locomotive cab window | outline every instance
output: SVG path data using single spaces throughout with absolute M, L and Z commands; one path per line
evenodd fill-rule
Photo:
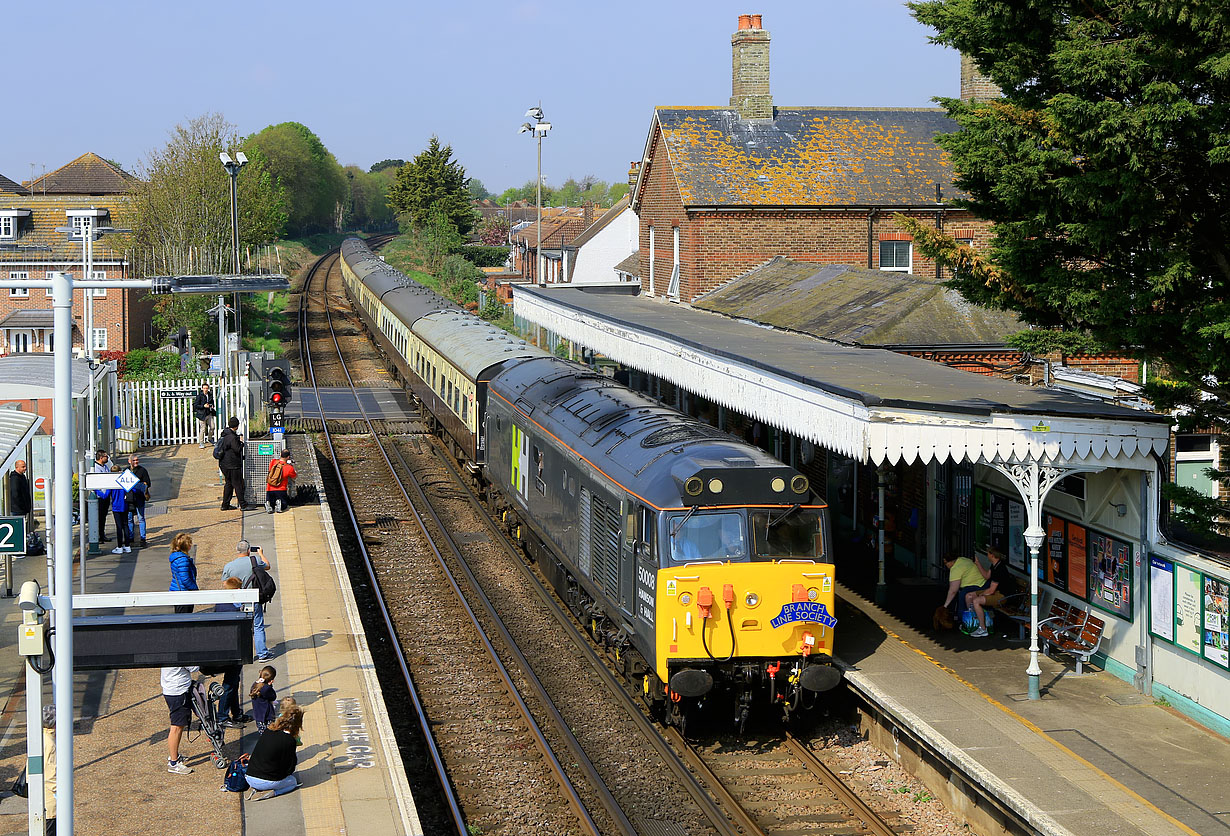
M 667 527 L 670 547 L 670 557 L 673 564 L 703 561 L 721 561 L 748 562 L 749 556 L 744 515 L 737 512 L 716 513 L 682 513 L 669 517 Z
M 787 558 L 825 560 L 823 518 L 821 511 L 794 506 L 787 509 L 752 512 L 753 560 L 762 561 Z

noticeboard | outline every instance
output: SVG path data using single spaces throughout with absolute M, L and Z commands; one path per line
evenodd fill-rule
M 1150 554 L 1150 634 L 1196 656 L 1200 656 L 1221 668 L 1230 668 L 1230 581 L 1208 575 L 1177 562 Z
M 1149 569 L 1150 631 L 1157 637 L 1173 643 L 1175 639 L 1175 563 L 1155 555 L 1150 555 Z
M 1130 544 L 1097 532 L 1090 532 L 1088 540 L 1088 556 L 1089 578 L 1087 601 L 1116 615 L 1130 619 L 1132 611 L 1131 604 L 1132 580 L 1132 550 Z
M 1176 646 L 1196 655 L 1201 655 L 1202 625 L 1201 595 L 1202 577 L 1201 573 L 1176 563 L 1174 577 L 1174 593 L 1175 599 L 1174 622 L 1174 642 Z
M 1230 629 L 1228 629 L 1228 604 L 1230 604 L 1230 584 L 1212 577 L 1205 576 L 1203 582 L 1204 600 L 1203 617 L 1203 654 L 1205 658 L 1224 667 L 1230 667 Z

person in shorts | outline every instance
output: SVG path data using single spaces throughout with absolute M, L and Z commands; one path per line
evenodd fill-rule
M 179 749 L 181 739 L 185 730 L 191 723 L 190 693 L 193 683 L 193 673 L 200 669 L 196 667 L 173 666 L 161 668 L 161 690 L 168 707 L 170 722 L 168 740 L 168 758 L 167 771 L 172 774 L 187 775 L 194 771 L 181 760 Z
M 948 607 L 955 599 L 957 603 L 957 623 L 960 623 L 962 614 L 968 608 L 969 594 L 981 591 L 986 583 L 986 578 L 982 569 L 974 560 L 966 557 L 959 557 L 951 553 L 944 557 L 943 561 L 948 570 L 949 587 L 943 607 Z M 984 637 L 988 635 L 986 629 L 979 627 L 971 635 L 975 637 Z
M 280 455 L 271 460 L 268 473 L 266 498 L 264 506 L 267 513 L 285 512 L 289 505 L 288 487 L 290 480 L 297 476 L 291 457 L 290 451 L 287 447 L 281 451 Z
M 968 595 L 967 602 L 976 615 L 981 630 L 986 633 L 986 619 L 985 608 L 995 606 L 1006 597 L 1017 593 L 1017 583 L 1010 571 L 1002 553 L 994 547 L 989 547 L 987 551 L 990 564 L 987 584 L 983 588 Z

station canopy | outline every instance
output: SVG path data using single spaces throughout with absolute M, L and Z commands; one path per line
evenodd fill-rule
M 1154 455 L 1166 451 L 1171 418 L 1051 389 L 1025 386 L 887 350 L 852 347 L 627 292 L 622 289 L 518 286 L 513 297 L 516 314 L 573 342 L 606 355 L 624 365 L 657 376 L 704 398 L 852 458 L 876 463 L 965 461 L 1001 465 L 1030 462 L 1097 470 L 1112 467 L 1152 470 Z

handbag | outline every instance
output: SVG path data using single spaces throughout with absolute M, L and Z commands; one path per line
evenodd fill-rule
M 23 798 L 28 798 L 28 787 L 26 770 L 24 767 L 21 772 L 14 781 L 11 787 L 12 793 Z

